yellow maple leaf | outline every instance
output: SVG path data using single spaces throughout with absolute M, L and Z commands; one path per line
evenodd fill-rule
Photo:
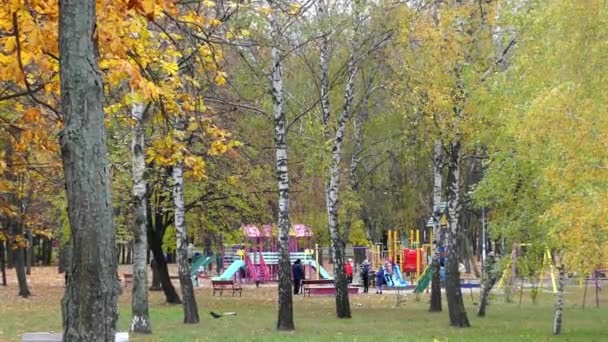
M 217 85 L 222 85 L 226 84 L 226 76 L 227 76 L 225 72 L 219 71 L 216 75 L 214 80 Z

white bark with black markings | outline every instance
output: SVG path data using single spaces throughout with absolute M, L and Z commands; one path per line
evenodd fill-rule
M 460 178 L 461 160 L 461 147 L 459 139 L 455 138 L 449 145 L 448 154 L 448 178 L 447 183 L 449 188 L 448 199 L 448 239 L 446 269 L 446 296 L 448 305 L 450 324 L 457 327 L 469 327 L 470 325 L 464 305 L 460 284 L 459 262 L 464 242 L 464 238 L 460 221 L 462 206 L 460 199 L 461 182 Z
M 184 312 L 184 323 L 189 324 L 200 323 L 196 299 L 194 292 L 192 279 L 190 275 L 187 252 L 187 234 L 185 220 L 184 187 L 183 164 L 184 162 L 180 161 L 173 166 L 172 175 L 173 180 L 174 222 L 176 234 L 176 250 L 178 269 L 178 273 L 182 295 L 182 299 Z M 185 132 L 185 123 L 183 118 L 176 118 L 175 123 L 175 129 L 179 132 Z
M 280 253 L 279 258 L 278 314 L 277 325 L 277 330 L 294 330 L 295 326 L 293 318 L 293 305 L 290 256 L 289 255 L 289 232 L 290 228 L 289 209 L 289 194 L 290 190 L 288 168 L 287 133 L 286 115 L 284 109 L 284 94 L 282 68 L 282 56 L 280 51 L 281 31 L 275 2 L 269 1 L 269 5 L 275 10 L 270 19 L 272 33 L 271 68 L 270 88 L 272 96 L 276 153 L 276 170 L 278 186 L 278 220 Z
M 134 125 L 132 131 L 132 143 L 131 147 L 132 159 L 133 194 L 135 219 L 133 232 L 134 238 L 133 286 L 132 295 L 132 318 L 130 330 L 137 333 L 151 333 L 151 327 L 148 309 L 148 297 L 147 254 L 148 245 L 147 236 L 147 196 L 146 198 L 147 184 L 144 176 L 146 167 L 145 160 L 144 104 L 139 103 L 134 103 L 132 109 L 131 116 L 134 121 Z
M 564 286 L 566 278 L 566 274 L 564 265 L 558 257 L 556 257 L 556 261 L 557 267 L 559 273 L 555 309 L 553 327 L 553 334 L 557 335 L 561 334 L 563 318 L 564 296 Z
M 433 178 L 434 182 L 433 187 L 433 236 L 436 243 L 435 249 L 433 252 L 433 261 L 431 265 L 432 269 L 431 298 L 429 311 L 434 312 L 438 312 L 442 311 L 441 294 L 440 261 L 440 250 L 443 246 L 444 240 L 440 225 L 441 213 L 442 185 L 443 148 L 442 140 L 437 140 L 434 145 L 433 166 Z

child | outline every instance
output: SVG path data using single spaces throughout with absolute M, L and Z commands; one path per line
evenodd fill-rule
M 384 270 L 382 266 L 380 266 L 380 267 L 376 273 L 376 290 L 377 288 L 376 294 L 382 294 L 382 287 L 384 283 Z

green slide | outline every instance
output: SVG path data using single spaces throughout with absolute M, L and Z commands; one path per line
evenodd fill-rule
M 214 260 L 213 255 L 209 255 L 211 256 L 200 256 L 192 261 L 192 263 L 190 267 L 190 273 L 192 277 L 196 276 L 200 268 L 209 266 Z
M 432 273 L 431 268 L 429 265 L 421 276 L 420 279 L 418 279 L 416 288 L 414 289 L 414 293 L 421 293 L 428 287 L 430 282 L 432 278 Z

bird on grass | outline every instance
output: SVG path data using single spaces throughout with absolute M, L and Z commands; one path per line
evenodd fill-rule
M 216 313 L 212 311 L 210 312 L 209 312 L 212 317 L 216 319 L 220 318 L 224 316 L 231 316 L 236 315 L 236 312 L 227 312 L 220 314 Z

